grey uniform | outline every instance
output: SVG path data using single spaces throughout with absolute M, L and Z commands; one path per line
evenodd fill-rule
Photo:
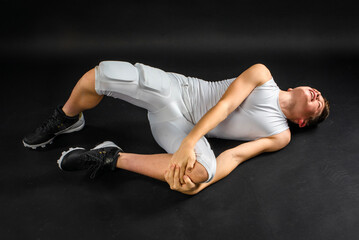
M 98 94 L 110 96 L 121 99 L 148 110 L 148 117 L 153 135 L 158 144 L 169 153 L 176 152 L 182 141 L 205 113 L 215 105 L 235 78 L 214 82 L 210 82 L 176 73 L 172 73 L 138 63 L 133 68 L 126 68 L 128 75 L 121 68 L 120 62 L 112 61 L 103 61 L 95 68 L 96 74 L 95 88 Z M 254 89 L 241 105 L 213 130 L 205 136 L 239 140 L 252 140 L 277 134 L 288 129 L 287 121 L 279 106 L 278 100 L 279 90 L 273 79 Z M 209 176 L 207 182 L 212 179 L 216 171 L 216 158 L 206 138 L 202 137 L 195 146 L 196 160 L 206 168 Z M 118 80 L 120 74 L 122 80 Z M 139 78 L 131 77 L 135 75 Z

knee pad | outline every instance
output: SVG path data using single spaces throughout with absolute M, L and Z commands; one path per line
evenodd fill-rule
M 163 96 L 168 96 L 170 95 L 171 87 L 170 89 L 171 84 L 171 80 L 167 73 L 160 69 L 148 66 L 140 63 L 136 63 L 135 66 L 137 67 L 140 72 L 140 86 L 145 90 Z
M 104 61 L 100 62 L 99 66 L 103 75 L 108 78 L 112 80 L 121 81 L 130 83 L 131 82 L 137 82 L 139 78 L 139 74 L 138 69 L 131 64 L 127 62 L 119 61 Z

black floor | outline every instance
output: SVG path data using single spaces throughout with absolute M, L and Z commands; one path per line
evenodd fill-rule
M 359 56 L 325 54 L 319 55 L 248 55 L 227 56 L 214 54 L 193 56 L 163 53 L 155 55 L 136 54 L 104 54 L 100 56 L 84 56 L 53 58 L 13 58 L 1 60 L 1 110 L 0 212 L 0 239 L 249 239 L 253 240 L 274 239 L 326 239 L 357 239 L 359 232 L 359 191 L 358 104 Z M 218 80 L 236 76 L 252 64 L 261 62 L 267 65 L 281 89 L 299 85 L 310 85 L 319 89 L 331 101 L 331 116 L 316 129 L 295 132 L 290 145 L 283 150 L 272 154 L 265 154 L 243 163 L 226 178 L 195 196 L 187 196 L 170 190 L 167 184 L 129 172 L 119 171 L 104 175 L 92 182 L 84 172 L 72 174 L 61 172 L 57 166 L 56 161 L 61 152 L 73 146 L 91 147 L 104 140 L 112 140 L 128 152 L 143 153 L 156 153 L 164 151 L 152 139 L 145 111 L 118 100 L 107 98 L 96 108 L 85 113 L 87 124 L 83 131 L 68 135 L 59 136 L 50 147 L 39 151 L 25 149 L 21 142 L 22 137 L 45 119 L 57 104 L 63 104 L 77 80 L 85 72 L 104 59 L 126 60 L 133 63 L 140 62 L 174 72 L 210 80 Z M 209 139 L 216 155 L 228 148 L 236 146 L 240 142 Z

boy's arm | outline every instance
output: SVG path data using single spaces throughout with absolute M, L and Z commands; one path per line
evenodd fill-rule
M 200 138 L 216 127 L 221 122 L 245 100 L 254 88 L 262 84 L 271 79 L 271 75 L 268 69 L 263 64 L 255 64 L 242 73 L 237 79 L 233 81 L 217 104 L 204 115 L 182 142 L 180 147 L 174 154 L 171 160 L 171 164 L 177 164 L 180 168 L 180 177 L 182 184 L 183 182 L 182 178 L 187 168 L 189 170 L 194 166 L 195 160 L 194 147 Z
M 225 177 L 235 169 L 239 164 L 264 152 L 270 152 L 277 151 L 283 148 L 290 143 L 290 131 L 289 129 L 279 134 L 268 137 L 262 138 L 252 141 L 241 144 L 234 148 L 227 150 L 220 154 L 217 158 L 217 168 L 216 173 L 212 181 L 206 183 L 194 184 L 186 175 L 184 178 L 186 184 L 180 184 L 179 180 L 176 175 L 176 168 L 166 172 L 165 176 L 166 180 L 172 189 L 181 192 L 185 194 L 192 195 L 197 193 L 201 191 L 205 188 L 218 181 Z

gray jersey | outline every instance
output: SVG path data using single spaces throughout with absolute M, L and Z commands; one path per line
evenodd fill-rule
M 289 128 L 286 118 L 281 109 L 279 103 L 279 89 L 273 78 L 262 85 L 255 88 L 239 107 L 234 110 L 231 114 L 214 129 L 207 134 L 208 137 L 212 137 L 236 140 L 254 140 L 262 137 L 266 137 L 277 134 L 284 131 Z M 217 103 L 228 87 L 236 78 L 214 82 L 210 82 L 195 78 L 189 78 L 188 85 L 188 91 L 189 97 L 185 104 L 191 107 L 190 113 L 193 121 L 197 123 L 205 113 Z

